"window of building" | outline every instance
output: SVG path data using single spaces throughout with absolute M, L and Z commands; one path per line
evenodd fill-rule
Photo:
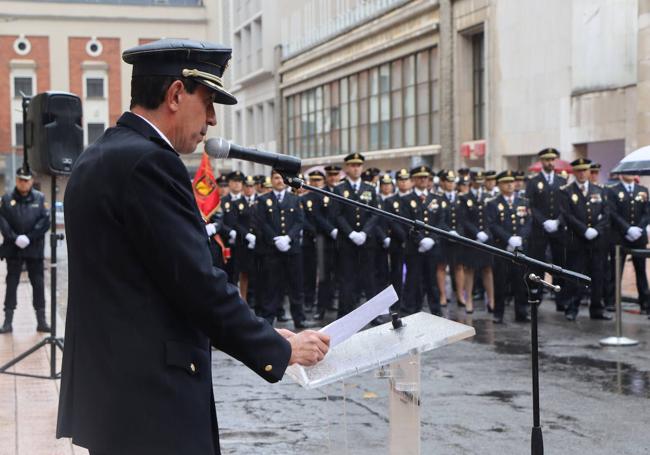
M 15 141 L 14 145 L 17 147 L 22 147 L 24 144 L 24 135 L 23 124 L 21 123 L 17 123 L 14 125 Z
M 33 81 L 32 77 L 14 77 L 14 98 L 22 98 L 23 95 L 29 97 L 33 96 Z
M 485 133 L 485 105 L 484 82 L 484 33 L 478 33 L 472 36 L 472 58 L 473 80 L 473 140 L 484 139 Z
M 87 127 L 88 139 L 88 144 L 94 143 L 103 133 L 105 129 L 105 123 L 88 123 Z
M 104 98 L 104 78 L 90 78 L 90 77 L 86 79 L 86 98 Z
M 305 157 L 309 157 L 381 150 L 439 143 L 438 68 L 436 48 L 432 48 L 357 73 L 286 98 L 287 147 L 290 152 Z

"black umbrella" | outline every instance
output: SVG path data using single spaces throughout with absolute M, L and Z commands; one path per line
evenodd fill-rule
M 631 153 L 621 160 L 617 166 L 610 173 L 641 175 L 650 175 L 650 146 L 645 146 L 638 149 Z

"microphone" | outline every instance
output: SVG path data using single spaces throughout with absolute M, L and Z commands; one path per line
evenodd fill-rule
M 205 144 L 205 151 L 210 157 L 219 159 L 232 158 L 248 161 L 270 166 L 281 173 L 296 175 L 300 173 L 301 165 L 301 159 L 292 156 L 245 147 L 230 143 L 224 139 L 218 137 L 208 139 Z

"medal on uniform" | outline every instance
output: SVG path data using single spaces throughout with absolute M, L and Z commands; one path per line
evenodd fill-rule
M 15 206 L 16 205 L 16 201 L 12 199 L 10 203 L 11 206 Z
M 537 186 L 540 191 L 543 190 L 544 186 L 544 183 L 540 181 Z
M 273 201 L 271 199 L 267 199 L 266 203 L 267 205 L 267 206 L 271 207 L 273 205 Z
M 308 208 L 311 208 L 313 204 L 311 200 L 308 200 L 306 204 Z
M 618 193 L 618 196 L 620 200 L 623 200 L 624 198 L 624 194 L 622 191 Z
M 645 192 L 640 192 L 639 191 L 638 196 L 641 202 L 642 201 L 646 201 L 648 197 L 647 193 Z
M 417 206 L 417 204 L 415 200 L 411 200 L 410 204 L 412 208 L 416 208 Z
M 343 192 L 343 196 L 346 198 L 348 198 L 350 193 L 348 190 L 346 190 Z
M 323 201 L 324 205 L 327 205 L 329 202 L 329 196 L 324 196 Z
M 516 209 L 516 213 L 518 217 L 525 217 L 527 214 L 527 210 L 525 206 L 518 206 Z
M 240 203 L 238 207 L 239 210 L 243 210 L 244 208 L 244 204 L 242 203 Z
M 393 206 L 394 209 L 399 209 L 399 205 L 400 205 L 398 201 L 394 201 Z
M 371 200 L 372 196 L 371 197 L 371 192 L 367 191 L 365 191 L 361 194 L 360 199 L 363 201 L 368 202 Z
M 467 200 L 467 205 L 468 207 L 472 207 L 473 205 L 473 201 L 470 199 Z
M 575 193 L 573 193 L 571 197 L 572 201 L 577 204 L 579 199 L 577 194 Z
M 443 209 L 446 208 L 447 204 L 446 201 L 442 201 L 441 205 Z
M 503 211 L 505 207 L 504 206 L 502 203 L 499 203 L 497 207 L 499 211 Z

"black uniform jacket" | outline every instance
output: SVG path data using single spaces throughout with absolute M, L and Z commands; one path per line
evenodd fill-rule
M 256 207 L 258 195 L 251 196 L 251 202 L 249 202 L 243 194 L 237 201 L 231 202 L 231 206 L 230 210 L 233 215 L 230 227 L 236 230 L 237 234 L 236 240 L 236 244 L 242 248 L 248 249 L 248 242 L 245 238 L 248 233 L 257 235 L 255 223 Z
M 378 216 L 371 212 L 342 202 L 336 202 L 337 225 L 339 229 L 338 237 L 339 241 L 345 244 L 356 246 L 348 237 L 351 232 L 355 231 L 359 232 L 363 231 L 366 235 L 366 242 L 360 247 L 376 247 L 376 226 L 378 222 Z M 378 206 L 375 188 L 371 185 L 365 182 L 361 182 L 358 191 L 354 191 L 348 179 L 336 186 L 335 193 L 341 195 L 345 198 L 355 200 L 374 207 Z
M 478 233 L 482 231 L 490 237 L 492 236 L 489 227 L 487 217 L 487 208 L 486 206 L 488 197 L 486 192 L 482 192 L 480 195 L 476 195 L 470 190 L 469 192 L 458 197 L 465 206 L 465 215 L 463 221 L 462 219 L 463 225 L 464 235 L 473 240 L 477 240 L 476 237 Z M 489 239 L 486 243 L 490 243 Z
M 399 222 L 388 218 L 382 217 L 384 221 L 385 234 L 391 238 L 391 242 L 389 247 L 389 251 L 394 253 L 403 250 L 407 239 L 408 225 Z M 397 215 L 404 216 L 402 212 L 402 200 L 398 194 L 395 194 L 382 201 L 380 205 L 384 210 Z
M 0 250 L 0 258 L 29 258 L 42 259 L 44 255 L 44 235 L 50 227 L 50 218 L 43 193 L 33 189 L 25 196 L 21 195 L 15 188 L 11 193 L 4 194 L 0 200 L 0 228 L 4 240 Z M 20 235 L 26 235 L 31 242 L 26 248 L 22 249 L 15 245 L 16 238 Z
M 328 197 L 328 205 L 329 203 L 329 196 L 324 196 L 318 193 L 312 192 L 308 192 L 301 196 L 302 205 L 305 217 L 305 223 L 303 235 L 308 235 L 313 239 L 319 234 L 329 237 L 331 232 L 335 228 L 328 218 L 324 208 L 324 197 Z
M 610 207 L 611 224 L 613 228 L 612 233 L 617 244 L 623 242 L 627 245 L 644 248 L 648 241 L 646 227 L 650 221 L 650 214 L 649 193 L 646 187 L 636 184 L 631 195 L 622 183 L 618 184 L 608 188 L 608 200 Z M 642 236 L 635 242 L 629 242 L 625 239 L 628 229 L 632 226 L 637 226 L 642 229 Z
M 293 255 L 301 252 L 301 234 L 304 224 L 304 216 L 300 197 L 286 189 L 282 203 L 278 203 L 274 190 L 259 197 L 256 206 L 256 217 L 255 222 L 259 235 L 255 243 L 260 245 L 257 251 L 261 254 L 281 254 L 275 245 L 274 238 L 280 236 L 288 235 L 291 239 L 290 248 L 285 254 Z
M 573 183 L 563 186 L 561 191 L 562 215 L 567 225 L 567 248 L 573 250 L 580 250 L 585 247 L 600 248 L 605 248 L 608 241 L 606 237 L 610 220 L 609 209 L 606 192 L 603 187 L 592 183 L 588 183 L 588 192 L 586 198 L 581 192 L 577 183 Z M 595 239 L 587 240 L 584 235 L 589 226 L 596 229 L 599 235 Z
M 74 443 L 100 452 L 144 455 L 219 454 L 218 435 L 211 376 L 210 344 L 235 357 L 270 383 L 281 379 L 290 357 L 291 347 L 267 322 L 254 316 L 239 296 L 237 288 L 227 283 L 226 273 L 212 265 L 206 232 L 183 161 L 145 121 L 128 111 L 77 159 L 64 195 L 69 265 L 69 291 L 58 420 L 57 437 L 72 437 Z
M 432 226 L 447 230 L 446 218 L 447 212 L 447 202 L 445 198 L 439 195 L 428 192 L 423 201 L 414 191 L 401 199 L 402 215 L 412 220 L 418 220 Z M 406 244 L 406 254 L 414 254 L 418 253 L 419 244 L 422 239 L 426 237 L 433 238 L 437 243 L 439 239 L 432 232 L 419 229 L 411 229 L 408 234 L 408 240 Z
M 528 203 L 527 199 L 515 195 L 512 205 L 509 205 L 503 195 L 500 195 L 487 201 L 487 216 L 488 222 L 495 246 L 502 249 L 507 249 L 508 245 L 508 240 L 513 236 L 518 236 L 522 237 L 522 245 L 521 249 L 526 250 L 528 241 L 531 231 L 532 220 L 529 211 Z
M 544 234 L 554 237 L 561 237 L 566 227 L 562 223 L 559 189 L 567 183 L 565 179 L 554 173 L 552 184 L 549 184 L 541 172 L 528 182 L 525 193 L 529 203 L 533 218 L 533 236 Z M 547 220 L 555 220 L 560 219 L 560 225 L 557 231 L 551 234 L 547 233 L 543 227 L 543 223 Z

